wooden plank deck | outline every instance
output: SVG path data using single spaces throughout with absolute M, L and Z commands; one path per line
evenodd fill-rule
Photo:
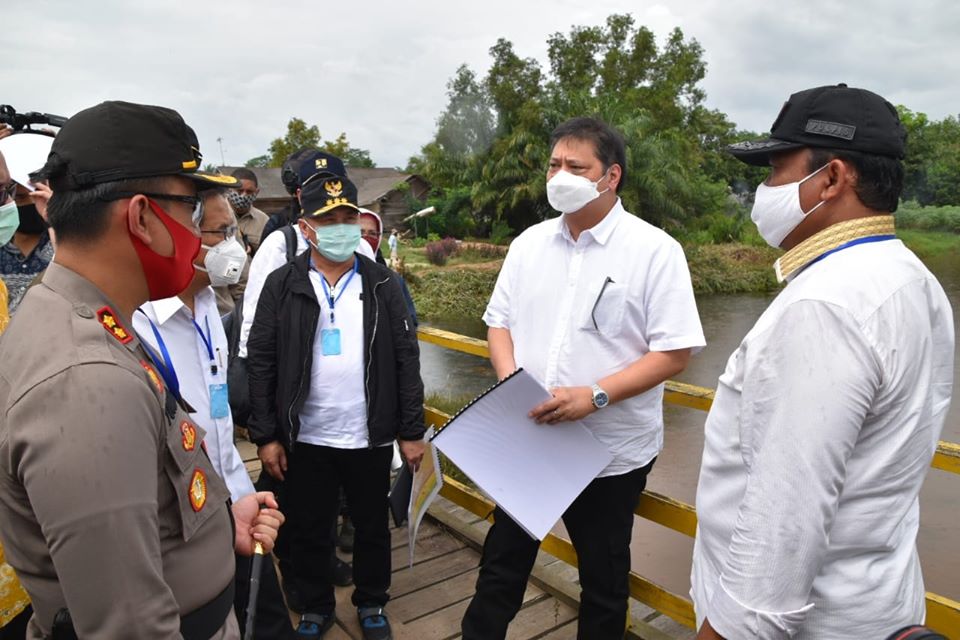
M 413 569 L 409 568 L 408 533 L 406 527 L 392 529 L 393 569 L 390 601 L 386 608 L 396 640 L 451 640 L 460 637 L 460 621 L 474 593 L 480 558 L 479 550 L 490 523 L 439 496 L 421 526 L 416 543 Z M 576 569 L 541 551 L 525 593 L 523 606 L 511 625 L 507 640 L 574 640 L 577 634 L 577 608 L 579 593 Z M 631 602 L 631 628 L 627 637 L 654 640 L 684 640 L 695 637 L 692 632 L 655 611 L 636 602 Z M 353 587 L 337 588 L 337 625 L 324 637 L 330 640 L 361 640 L 362 634 L 350 598 Z M 237 444 L 251 477 L 256 479 L 260 470 L 254 445 L 239 439 Z M 350 561 L 352 556 L 337 551 L 341 558 Z M 295 624 L 299 616 L 291 612 L 291 619 Z

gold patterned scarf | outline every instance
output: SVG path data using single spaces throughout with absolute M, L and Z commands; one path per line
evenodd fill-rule
M 829 253 L 834 251 L 849 243 L 872 237 L 886 238 L 895 235 L 894 217 L 890 215 L 878 215 L 853 219 L 832 225 L 801 242 L 781 256 L 774 264 L 777 280 L 783 282 L 813 262 Z

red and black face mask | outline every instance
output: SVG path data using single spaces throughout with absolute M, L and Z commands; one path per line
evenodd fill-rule
M 150 300 L 156 300 L 176 296 L 188 286 L 194 275 L 194 261 L 201 247 L 201 239 L 189 229 L 175 220 L 150 198 L 148 204 L 170 234 L 173 241 L 174 251 L 171 256 L 161 256 L 131 233 L 131 239 L 142 266 L 149 290 Z

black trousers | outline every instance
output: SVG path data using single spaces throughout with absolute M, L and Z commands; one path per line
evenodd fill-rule
M 4 627 L 0 628 L 0 640 L 24 640 L 28 624 L 33 612 L 32 607 L 28 605 L 26 609 L 19 614 Z
M 255 615 L 253 638 L 264 639 L 292 640 L 295 636 L 288 611 L 284 602 L 272 556 L 268 554 L 263 557 L 259 579 L 259 590 Z M 235 593 L 234 608 L 242 635 L 246 627 L 246 620 L 252 564 L 252 558 L 244 556 L 236 555 Z
M 353 565 L 354 590 L 352 600 L 355 606 L 383 606 L 388 601 L 391 572 L 391 551 L 388 512 L 389 471 L 393 452 L 392 447 L 377 447 L 370 449 L 341 449 L 298 443 L 289 457 L 284 493 L 287 509 L 288 543 L 294 578 L 303 598 L 305 612 L 326 614 L 334 611 L 336 604 L 331 572 L 330 558 L 336 543 L 335 526 L 340 507 L 339 490 L 341 485 L 349 503 L 355 530 Z
M 655 461 L 651 461 L 648 465 L 625 474 L 594 479 L 564 513 L 563 520 L 578 556 L 579 576 L 582 589 L 579 611 L 578 640 L 622 639 L 625 632 L 629 593 L 630 545 L 636 504 Z M 495 640 L 505 638 L 509 624 L 520 609 L 528 578 L 534 564 L 540 543 L 532 538 L 498 507 L 494 512 L 495 521 L 485 540 L 476 591 L 462 622 L 463 640 Z

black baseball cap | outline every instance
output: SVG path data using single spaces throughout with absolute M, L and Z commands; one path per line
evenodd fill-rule
M 786 101 L 771 128 L 771 137 L 756 141 L 745 141 L 728 146 L 728 151 L 738 159 L 748 164 L 760 166 L 768 165 L 770 154 L 807 147 L 825 148 L 854 151 L 903 159 L 905 144 L 905 130 L 893 105 L 879 95 L 864 89 L 851 88 L 844 84 L 813 88 L 795 93 Z
M 338 176 L 343 177 L 347 176 L 345 167 L 341 159 L 334 155 L 318 150 L 313 150 L 301 156 L 298 162 L 297 167 L 299 182 L 301 189 L 310 180 L 318 176 Z
M 118 101 L 108 101 L 79 112 L 67 120 L 54 140 L 46 164 L 35 175 L 49 180 L 53 192 L 85 189 L 101 183 L 124 179 L 166 176 L 179 176 L 195 180 L 198 190 L 216 187 L 239 187 L 241 182 L 230 176 L 198 172 L 202 158 L 196 135 L 177 112 L 169 108 Z
M 300 199 L 304 217 L 317 217 L 343 206 L 351 208 L 359 214 L 358 199 L 358 191 L 356 187 L 348 178 L 337 175 L 317 175 L 303 186 L 300 195 Z

